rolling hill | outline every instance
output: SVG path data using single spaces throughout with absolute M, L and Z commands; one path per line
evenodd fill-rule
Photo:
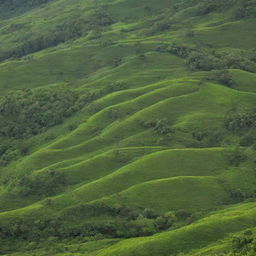
M 256 255 L 256 221 L 256 4 L 256 0 L 140 0 L 0 0 L 0 253 L 7 256 L 68 256 L 72 255 L 105 256 L 223 256 Z

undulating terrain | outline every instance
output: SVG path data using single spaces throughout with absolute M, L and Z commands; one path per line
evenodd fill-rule
M 0 0 L 0 254 L 8 256 L 222 256 L 256 255 L 256 0 Z

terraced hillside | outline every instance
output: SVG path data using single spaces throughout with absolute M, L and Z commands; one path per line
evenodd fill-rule
M 1 0 L 0 5 L 0 199 L 0 254 L 18 256 L 68 256 L 72 255 L 101 256 L 178 256 L 255 255 L 256 220 L 256 0 L 143 0 L 139 1 L 131 0 Z

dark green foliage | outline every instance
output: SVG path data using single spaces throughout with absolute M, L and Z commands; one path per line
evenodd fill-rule
M 209 71 L 215 69 L 221 69 L 225 67 L 221 59 L 220 59 L 209 52 L 207 51 L 192 51 L 188 56 L 187 63 L 191 69 L 196 70 L 202 70 Z
M 254 52 L 249 52 L 241 54 L 236 53 L 232 53 L 218 52 L 210 48 L 199 46 L 197 48 L 188 46 L 182 42 L 174 42 L 167 47 L 161 47 L 157 49 L 159 51 L 168 52 L 182 58 L 186 58 L 188 66 L 193 70 L 202 70 L 206 71 L 217 70 L 222 70 L 222 73 L 211 74 L 212 78 L 217 79 L 223 82 L 230 86 L 232 83 L 228 73 L 224 69 L 239 69 L 244 70 L 250 72 L 256 72 L 256 66 L 254 58 Z M 219 76 L 219 78 L 216 77 Z
M 150 28 L 144 30 L 144 34 L 147 36 L 152 36 L 154 35 L 170 29 L 171 29 L 172 24 L 169 18 L 162 18 L 164 19 L 157 20 L 151 24 L 150 23 Z
M 69 184 L 64 174 L 57 172 L 53 170 L 50 170 L 37 175 L 26 175 L 16 179 L 10 183 L 9 184 L 9 190 L 13 192 L 11 193 L 16 193 L 20 196 L 36 196 L 40 197 L 45 196 L 50 196 L 54 195 L 58 192 L 60 192 L 63 188 Z
M 11 16 L 14 14 L 19 14 L 24 12 L 30 9 L 37 7 L 41 5 L 49 2 L 54 0 L 1 0 L 0 3 L 0 12 L 2 16 L 6 17 Z
M 0 118 L 1 122 L 0 133 L 1 136 L 9 137 L 22 138 L 39 133 L 46 130 L 46 129 L 62 122 L 64 118 L 71 116 L 78 108 L 76 104 L 79 98 L 78 94 L 68 89 L 61 88 L 59 89 L 47 89 L 34 91 L 28 90 L 21 90 L 8 95 L 3 98 L 0 104 Z
M 156 226 L 158 230 L 166 230 L 170 228 L 177 220 L 176 216 L 172 213 L 170 212 L 156 218 L 155 223 Z
M 208 137 L 209 135 L 209 133 L 205 131 L 193 131 L 192 133 L 192 137 L 199 141 L 201 141 Z
M 244 111 L 237 114 L 231 114 L 231 115 L 227 117 L 225 124 L 228 130 L 232 131 L 233 132 L 243 132 L 256 127 L 256 111 Z
M 154 212 L 150 209 L 144 209 L 143 211 L 133 210 L 126 208 L 113 208 L 103 203 L 96 203 L 81 205 L 68 209 L 61 215 L 57 217 L 53 216 L 48 218 L 31 218 L 30 220 L 22 219 L 17 220 L 10 225 L 7 223 L 0 224 L 0 238 L 5 239 L 17 239 L 30 239 L 30 241 L 38 242 L 53 240 L 60 241 L 64 239 L 72 239 L 82 237 L 89 237 L 93 238 L 100 237 L 101 239 L 113 237 L 114 238 L 127 238 L 134 237 L 147 236 L 157 233 L 155 232 L 166 230 L 172 226 L 177 220 L 173 213 L 167 213 L 161 216 L 155 215 L 153 219 L 151 213 L 149 218 L 143 215 L 143 213 L 150 213 Z M 95 216 L 112 216 L 119 217 L 112 220 L 105 220 L 102 222 L 96 222 L 92 220 L 89 222 L 82 222 L 78 225 L 65 225 L 65 221 L 70 221 L 83 219 L 86 217 L 92 217 Z M 46 199 L 42 203 L 48 207 L 52 207 L 52 199 Z
M 143 217 L 150 219 L 154 219 L 158 216 L 155 212 L 154 210 L 147 208 L 146 209 L 145 208 L 141 214 Z
M 230 165 L 237 167 L 247 159 L 246 155 L 241 151 L 238 149 L 234 149 L 234 150 L 226 155 L 227 161 L 228 161 Z
M 230 191 L 229 192 L 229 196 L 232 202 L 237 203 L 242 202 L 246 199 L 246 195 L 240 190 L 232 190 Z
M 236 11 L 236 17 L 238 18 L 255 17 L 256 17 L 256 1 L 254 0 L 240 0 L 239 6 L 238 7 Z
M 188 146 L 197 147 L 216 147 L 220 146 L 225 136 L 225 135 L 223 132 L 219 131 L 213 131 L 196 130 L 192 131 L 192 138 L 196 140 L 195 142 Z
M 217 82 L 217 83 L 225 85 L 232 88 L 233 87 L 235 86 L 233 79 L 229 71 L 227 70 L 214 70 L 210 72 L 207 78 L 210 81 Z
M 108 26 L 114 23 L 114 21 L 110 14 L 107 12 L 102 8 L 103 9 L 98 9 L 89 19 L 88 21 L 91 27 L 96 27 L 100 26 L 101 27 Z
M 255 142 L 256 144 L 256 135 L 254 131 L 253 131 L 251 132 L 250 132 L 241 138 L 240 142 L 240 146 L 244 146 L 244 147 L 248 146 L 252 146 Z
M 182 210 L 178 210 L 175 214 L 175 216 L 179 219 L 183 220 L 188 218 L 191 217 L 192 214 L 189 212 L 185 210 L 181 209 Z
M 150 120 L 142 124 L 145 128 L 149 128 L 153 129 L 154 133 L 158 134 L 157 135 L 165 137 L 165 138 L 170 137 L 171 133 L 175 132 L 171 129 L 171 128 L 169 124 L 167 119 L 164 118 L 157 121 Z
M 118 81 L 113 83 L 108 87 L 107 88 L 109 91 L 110 92 L 118 91 L 123 90 L 128 88 L 128 86 L 126 82 L 120 81 Z
M 232 250 L 230 255 L 235 256 L 251 255 L 255 255 L 256 253 L 256 247 L 255 238 L 252 232 L 253 231 L 247 230 L 249 231 L 245 231 L 243 235 L 233 237 L 232 242 Z
M 0 166 L 5 166 L 10 162 L 13 160 L 14 160 L 21 156 L 25 156 L 29 151 L 29 149 L 30 145 L 24 141 L 22 140 L 9 139 L 5 139 L 0 142 Z
M 193 49 L 189 47 L 181 42 L 173 42 L 172 45 L 171 43 L 167 49 L 167 51 L 182 58 L 184 58 L 188 57 L 188 56 L 192 50 Z
M 212 12 L 222 10 L 222 8 L 230 1 L 214 0 L 204 0 L 200 2 L 197 7 L 197 14 L 200 15 L 206 15 Z
M 154 132 L 160 135 L 169 135 L 171 132 L 171 130 L 168 124 L 168 120 L 166 119 L 162 119 L 158 121 L 157 121 L 154 127 L 153 128 Z
M 124 220 L 117 223 L 116 233 L 116 237 L 119 238 L 130 238 L 134 237 L 151 235 L 155 232 L 154 228 L 153 221 L 145 218 L 141 216 L 140 216 L 136 218 L 136 219 L 129 222 L 128 222 Z
M 230 53 L 222 56 L 222 60 L 224 65 L 224 67 L 228 68 L 245 70 L 246 71 L 251 72 L 255 72 L 256 70 L 256 65 L 253 61 L 248 58 L 244 56 L 232 53 Z

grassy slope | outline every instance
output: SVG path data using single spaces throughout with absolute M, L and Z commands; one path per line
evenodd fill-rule
M 62 125 L 54 128 L 32 140 L 35 144 L 32 153 L 1 170 L 2 180 L 13 176 L 20 177 L 25 174 L 30 174 L 36 178 L 51 169 L 65 174 L 72 183 L 52 199 L 52 206 L 47 206 L 37 197 L 26 198 L 16 195 L 10 198 L 4 185 L 1 191 L 1 206 L 0 223 L 7 223 L 20 218 L 35 219 L 41 216 L 64 214 L 69 208 L 84 203 L 104 202 L 109 205 L 122 205 L 133 208 L 141 207 L 150 208 L 162 213 L 174 210 L 184 209 L 194 212 L 202 211 L 209 212 L 207 217 L 180 229 L 164 232 L 151 237 L 119 241 L 100 241 L 70 246 L 67 253 L 57 254 L 50 251 L 51 255 L 89 255 L 138 256 L 159 255 L 168 256 L 173 253 L 186 252 L 196 249 L 191 255 L 211 255 L 220 249 L 222 243 L 215 243 L 233 233 L 255 226 L 255 203 L 246 203 L 231 207 L 226 205 L 231 201 L 227 189 L 240 189 L 244 192 L 252 193 L 256 182 L 253 167 L 254 153 L 245 149 L 248 159 L 242 166 L 235 167 L 228 160 L 228 156 L 239 139 L 226 131 L 223 124 L 224 119 L 231 109 L 255 109 L 255 74 L 235 69 L 230 70 L 238 91 L 218 84 L 200 82 L 206 72 L 193 72 L 189 70 L 182 59 L 170 54 L 154 51 L 159 45 L 168 44 L 175 40 L 184 40 L 190 44 L 200 43 L 211 44 L 217 48 L 233 51 L 253 48 L 255 40 L 255 20 L 229 21 L 221 25 L 207 26 L 224 18 L 226 13 L 211 14 L 207 17 L 193 17 L 193 9 L 178 13 L 174 16 L 179 26 L 173 30 L 168 30 L 149 37 L 144 35 L 143 29 L 148 26 L 146 22 L 170 5 L 165 1 L 122 1 L 99 1 L 98 5 L 106 8 L 117 22 L 102 34 L 104 40 L 111 38 L 113 45 L 102 47 L 102 40 L 90 40 L 86 35 L 80 39 L 34 53 L 32 58 L 25 57 L 17 60 L 10 60 L 0 63 L 0 86 L 2 94 L 9 94 L 10 90 L 67 84 L 84 93 L 89 88 L 106 88 L 114 81 L 126 82 L 129 86 L 126 90 L 110 93 L 85 107 L 82 111 Z M 75 15 L 90 16 L 95 9 L 95 2 L 58 0 L 11 19 L 3 20 L 0 32 L 3 47 L 14 47 L 21 41 L 39 31 L 43 33 Z M 198 143 L 191 134 L 194 130 L 213 133 L 217 130 L 222 132 L 227 139 L 215 147 L 209 147 L 208 142 Z M 169 138 L 164 138 L 145 126 L 146 121 L 165 119 L 174 131 Z M 17 23 L 26 24 L 14 33 L 4 33 L 9 26 Z M 64 127 L 71 122 L 81 123 L 74 132 L 67 132 Z M 52 131 L 60 135 L 44 145 L 42 142 Z M 186 36 L 186 28 L 192 24 L 195 35 L 192 39 Z M 114 67 L 111 62 L 116 58 L 122 58 L 122 64 Z M 47 249 L 35 251 L 35 255 L 43 255 Z M 144 6 L 149 6 L 155 11 L 152 16 Z M 221 207 L 225 208 L 217 212 L 210 212 Z M 16 255 L 33 255 L 21 252 Z M 67 225 L 72 225 L 72 221 L 67 221 Z M 85 218 L 76 220 L 83 222 Z M 137 56 L 143 53 L 145 57 Z

